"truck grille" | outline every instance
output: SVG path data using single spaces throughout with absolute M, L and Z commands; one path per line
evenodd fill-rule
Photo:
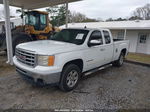
M 27 51 L 20 49 L 16 49 L 16 56 L 17 60 L 23 63 L 24 64 L 34 67 L 35 65 L 36 59 L 36 55 L 35 54 L 28 51 Z

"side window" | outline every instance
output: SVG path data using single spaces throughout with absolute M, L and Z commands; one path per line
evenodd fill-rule
M 100 31 L 95 31 L 91 34 L 90 39 L 91 42 L 93 40 L 98 42 L 100 46 L 101 44 L 102 46 L 103 42 L 102 35 Z
M 124 33 L 125 32 L 122 31 L 118 32 L 118 34 L 117 38 L 120 39 L 124 39 Z
M 29 25 L 30 24 L 31 25 L 35 25 L 38 21 L 36 17 L 32 15 L 30 15 Z
M 147 38 L 147 34 L 141 34 L 139 39 L 139 43 L 144 44 L 146 43 Z
M 42 14 L 40 16 L 40 22 L 41 22 L 40 26 L 40 30 L 44 30 L 46 26 L 47 21 L 46 20 L 46 15 Z
M 111 42 L 111 40 L 110 35 L 108 31 L 103 31 L 105 42 L 106 44 L 110 44 Z
M 46 25 L 46 15 L 41 14 L 40 19 L 42 25 Z

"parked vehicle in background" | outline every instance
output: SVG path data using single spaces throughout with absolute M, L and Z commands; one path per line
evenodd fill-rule
M 85 75 L 95 71 L 99 69 L 99 68 L 111 63 L 115 66 L 119 66 L 123 65 L 124 57 L 127 55 L 128 51 L 129 41 L 127 40 L 113 40 L 113 38 L 111 32 L 107 29 L 90 29 L 84 28 L 82 29 L 64 29 L 55 35 L 49 40 L 45 40 L 25 43 L 21 44 L 16 47 L 16 54 L 13 59 L 15 66 L 16 64 L 16 69 L 18 73 L 22 75 L 36 83 L 39 84 L 45 85 L 46 84 L 57 84 L 60 88 L 61 90 L 66 91 L 70 91 L 77 87 L 77 86 L 82 75 Z

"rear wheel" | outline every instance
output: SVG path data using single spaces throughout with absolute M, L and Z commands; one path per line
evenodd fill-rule
M 81 70 L 80 69 L 77 65 L 73 64 L 69 64 L 65 66 L 63 70 L 62 75 L 60 82 L 60 85 L 59 86 L 61 90 L 68 92 L 76 88 L 79 82 L 81 74 Z
M 124 62 L 124 58 L 125 56 L 123 52 L 120 54 L 120 55 L 118 60 L 113 63 L 113 66 L 121 67 L 122 66 Z

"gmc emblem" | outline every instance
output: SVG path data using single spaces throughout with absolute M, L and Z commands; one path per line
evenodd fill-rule
M 26 56 L 16 56 L 19 58 L 23 60 L 26 60 Z

